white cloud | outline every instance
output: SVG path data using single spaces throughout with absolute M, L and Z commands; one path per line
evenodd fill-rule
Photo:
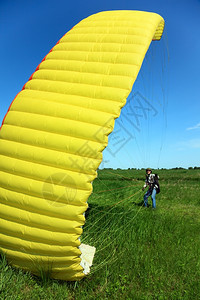
M 187 130 L 191 130 L 200 129 L 200 123 L 196 124 L 195 126 L 187 128 Z

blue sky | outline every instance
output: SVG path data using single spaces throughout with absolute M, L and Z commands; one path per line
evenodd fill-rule
M 199 36 L 200 26 L 200 0 L 160 1 L 135 0 L 113 1 L 106 0 L 96 1 L 38 0 L 32 1 L 0 0 L 0 35 L 1 39 L 0 56 L 1 63 L 0 78 L 0 124 L 10 104 L 16 95 L 22 88 L 43 58 L 63 35 L 82 19 L 92 14 L 105 10 L 125 9 L 150 11 L 158 13 L 165 19 L 166 25 L 164 35 L 160 42 L 153 42 L 150 48 L 132 92 L 122 115 L 116 122 L 115 131 L 109 138 L 109 148 L 104 151 L 104 158 L 102 166 L 106 167 L 123 168 L 135 167 L 139 168 L 150 166 L 154 168 L 162 168 L 200 166 L 200 73 L 200 40 Z M 143 101 L 143 104 L 151 103 L 152 107 L 146 107 L 148 114 L 140 113 L 139 124 L 132 113 L 133 108 Z

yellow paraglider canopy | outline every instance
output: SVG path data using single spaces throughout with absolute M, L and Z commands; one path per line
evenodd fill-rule
M 112 132 L 115 120 L 120 114 L 121 109 L 125 104 L 152 39 L 159 40 L 163 34 L 164 20 L 158 14 L 138 11 L 107 11 L 90 16 L 79 23 L 61 39 L 45 58 L 13 102 L 4 120 L 0 133 L 0 214 L 1 218 L 0 233 L 0 248 L 12 264 L 38 274 L 38 264 L 42 265 L 44 271 L 51 267 L 51 276 L 58 279 L 69 280 L 77 280 L 85 276 L 84 268 L 81 264 L 80 237 L 85 220 L 84 213 L 87 208 L 87 200 L 92 191 L 92 181 L 98 176 L 96 171 L 102 160 L 102 152 L 108 142 L 108 135 Z

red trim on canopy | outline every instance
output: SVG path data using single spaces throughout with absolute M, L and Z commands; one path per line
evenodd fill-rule
M 16 95 L 14 99 L 11 103 L 5 116 L 4 117 L 3 121 L 2 122 L 0 129 L 0 131 L 4 123 L 6 117 L 11 108 L 12 105 L 16 98 L 20 93 L 20 92 L 24 90 L 27 83 L 27 81 L 22 88 L 22 90 Z M 32 80 L 32 78 L 35 72 L 39 69 L 40 65 L 46 58 L 48 54 L 52 51 L 55 46 L 49 51 L 49 52 L 43 59 L 41 63 L 39 64 L 34 72 L 30 77 L 28 81 Z M 59 40 L 56 45 L 61 41 Z
M 15 97 L 13 101 L 11 103 L 5 116 L 4 117 L 3 121 L 2 122 L 2 126 L 1 124 L 0 131 L 4 123 L 6 117 L 11 108 L 12 105 L 16 98 L 19 94 L 21 91 L 15 96 Z
M 56 44 L 43 59 L 40 64 L 39 64 L 34 72 L 30 77 L 28 81 L 32 80 L 34 73 L 39 70 L 39 68 L 42 62 L 46 60 L 47 55 L 51 52 L 52 52 L 55 46 L 60 43 L 60 41 L 69 31 L 56 43 Z M 11 108 L 12 105 L 16 98 L 19 94 L 20 92 L 24 90 L 27 83 L 28 82 L 26 82 L 23 87 L 21 91 L 16 95 L 14 99 L 11 103 L 5 116 L 4 117 L 3 121 L 2 122 L 0 129 L 0 131 L 4 123 L 6 117 Z M 70 31 L 74 28 L 72 27 Z

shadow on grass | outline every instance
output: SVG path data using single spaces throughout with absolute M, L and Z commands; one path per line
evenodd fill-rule
M 112 215 L 121 214 L 126 214 L 128 209 L 129 211 L 131 208 L 131 203 L 130 205 L 125 207 L 118 205 L 116 205 L 116 203 L 111 204 L 113 205 L 101 205 L 93 203 L 89 203 L 89 206 L 86 212 L 85 213 L 85 218 L 88 219 L 88 218 L 94 216 L 92 215 L 97 215 L 98 213 L 107 214 L 114 214 Z M 133 205 L 134 204 L 136 202 L 132 202 Z
M 144 201 L 143 200 L 139 202 L 135 202 L 135 201 L 131 203 L 136 206 L 141 206 L 139 207 L 144 206 Z M 149 205 L 148 206 L 149 208 Z

